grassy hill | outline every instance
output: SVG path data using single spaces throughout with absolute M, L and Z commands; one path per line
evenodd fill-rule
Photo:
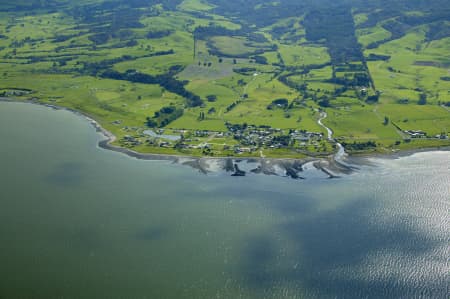
M 1 1 L 0 10 L 0 95 L 77 109 L 93 117 L 118 137 L 118 144 L 143 152 L 220 156 L 237 155 L 301 157 L 306 154 L 326 155 L 334 151 L 334 145 L 325 138 L 325 130 L 316 123 L 321 111 L 326 111 L 328 116 L 323 122 L 334 131 L 337 139 L 346 144 L 349 152 L 389 152 L 400 149 L 450 145 L 450 14 L 445 1 L 345 1 L 303 1 L 283 0 L 272 2 L 261 1 L 189 0 L 170 1 L 140 0 L 42 0 L 38 1 Z M 164 130 L 166 135 L 183 135 L 177 142 L 144 134 L 147 129 Z M 420 139 L 410 131 L 420 131 Z

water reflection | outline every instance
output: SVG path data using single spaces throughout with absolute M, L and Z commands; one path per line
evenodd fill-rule
M 238 178 L 223 174 L 205 176 L 189 168 L 167 162 L 137 160 L 127 156 L 98 148 L 97 143 L 101 138 L 79 117 L 34 106 L 2 104 L 0 111 L 0 128 L 17 122 L 17 126 L 0 132 L 0 140 L 21 140 L 0 146 L 1 183 L 0 194 L 0 294 L 7 298 L 50 298 L 55 296 L 54 288 L 58 286 L 58 297 L 125 298 L 359 298 L 447 298 L 449 291 L 449 214 L 450 153 L 433 153 L 393 160 L 376 159 L 353 174 L 334 180 L 324 179 L 323 173 L 310 174 L 314 169 L 303 171 L 308 180 L 292 180 L 275 176 L 254 175 Z M 36 142 L 36 133 L 26 129 L 30 126 L 45 132 L 45 142 Z M 27 125 L 22 125 L 21 117 L 28 119 Z M 65 126 L 54 126 L 55 121 Z

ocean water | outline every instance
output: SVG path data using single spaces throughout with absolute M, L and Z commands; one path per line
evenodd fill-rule
M 353 174 L 330 180 L 319 174 L 300 181 L 281 177 L 258 175 L 234 177 L 220 173 L 205 175 L 191 168 L 162 161 L 144 161 L 99 148 L 97 144 L 103 138 L 81 117 L 71 113 L 28 104 L 0 103 L 0 298 L 325 298 L 447 298 L 450 293 L 449 231 L 450 191 L 450 152 L 427 152 L 396 159 L 373 158 Z

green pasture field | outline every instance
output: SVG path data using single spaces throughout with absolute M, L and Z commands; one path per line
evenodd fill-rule
M 257 49 L 270 47 L 270 45 L 266 43 L 261 43 L 249 42 L 246 38 L 237 36 L 233 37 L 225 36 L 217 36 L 210 39 L 210 40 L 213 47 L 220 50 L 220 52 L 227 56 L 236 56 L 238 57 L 244 55 L 250 55 L 254 53 Z
M 315 65 L 322 64 L 329 62 L 330 60 L 329 54 L 327 52 L 327 48 L 321 47 L 302 46 L 284 45 L 279 45 L 279 51 L 281 54 L 286 65 L 293 66 Z
M 353 140 L 368 140 L 389 139 L 396 140 L 401 138 L 392 125 L 383 126 L 383 119 L 372 110 L 373 107 L 363 107 L 354 105 L 349 109 L 333 109 L 327 110 L 328 114 L 328 118 L 323 122 L 327 125 L 334 129 L 334 134 L 339 138 L 343 138 Z
M 450 119 L 448 116 L 448 111 L 442 107 L 435 105 L 424 105 L 426 106 L 415 105 L 387 104 L 380 106 L 379 111 L 381 114 L 386 115 L 390 118 L 391 122 L 393 122 L 403 130 L 422 130 L 433 136 L 437 134 L 441 134 L 443 132 L 448 132 L 450 127 Z
M 214 7 L 215 6 L 211 5 L 205 1 L 199 0 L 184 0 L 178 7 L 178 9 L 185 11 L 208 11 L 214 8 Z
M 430 136 L 450 133 L 450 111 L 442 106 L 450 101 L 450 37 L 444 36 L 431 40 L 426 39 L 432 24 L 422 24 L 409 28 L 402 37 L 382 44 L 372 49 L 366 49 L 367 45 L 385 40 L 393 35 L 382 27 L 384 21 L 367 28 L 362 25 L 372 17 L 369 12 L 354 12 L 355 34 L 367 59 L 371 54 L 389 56 L 388 60 L 362 61 L 351 62 L 362 67 L 360 73 L 370 75 L 371 83 L 366 86 L 349 85 L 346 91 L 335 92 L 344 87 L 343 79 L 352 78 L 356 71 L 342 71 L 349 63 L 336 64 L 332 52 L 323 41 L 306 40 L 307 29 L 303 15 L 275 20 L 269 25 L 246 24 L 244 20 L 225 14 L 218 7 L 206 0 L 184 0 L 174 9 L 164 9 L 162 5 L 157 5 L 127 10 L 140 25 L 127 28 L 128 20 L 120 28 L 108 31 L 110 13 L 107 9 L 99 10 L 93 19 L 82 19 L 71 13 L 72 7 L 101 3 L 101 0 L 88 0 L 76 3 L 62 0 L 54 2 L 64 9 L 52 10 L 31 7 L 28 1 L 3 1 L 0 5 L 0 92 L 17 89 L 32 90 L 29 94 L 18 96 L 17 100 L 31 100 L 74 109 L 92 117 L 118 137 L 116 144 L 122 145 L 121 140 L 125 135 L 134 136 L 143 144 L 132 146 L 135 151 L 145 152 L 202 156 L 202 149 L 178 149 L 149 146 L 141 131 L 148 129 L 145 122 L 164 107 L 173 106 L 183 110 L 183 115 L 165 126 L 165 130 L 186 129 L 190 133 L 200 130 L 227 132 L 227 123 L 266 126 L 286 130 L 302 130 L 326 133 L 325 129 L 317 124 L 320 109 L 326 110 L 328 117 L 323 122 L 333 130 L 336 138 L 349 142 L 376 141 L 378 151 L 449 145 L 449 140 L 430 139 L 405 141 L 407 137 L 396 126 L 404 130 L 423 130 Z M 202 105 L 190 106 L 180 89 L 158 83 L 138 83 L 101 76 L 104 72 L 112 70 L 122 74 L 131 71 L 159 78 L 169 76 L 181 84 L 186 92 L 201 98 Z M 198 139 L 213 144 L 213 155 L 234 155 L 233 149 L 223 149 L 223 144 L 233 147 L 240 143 L 231 136 Z M 263 155 L 269 157 L 302 157 L 304 153 L 292 148 L 278 149 L 263 148 Z M 197 26 L 223 28 L 223 34 L 218 33 L 194 41 L 193 33 Z M 308 151 L 321 153 L 333 151 L 332 144 L 324 139 L 317 145 L 306 145 Z M 274 100 L 286 99 L 290 106 L 268 109 Z M 366 101 L 368 95 L 380 94 L 377 102 Z M 418 101 L 425 96 L 427 102 L 418 106 Z M 226 30 L 238 30 L 238 34 L 228 34 Z M 7 12 L 18 5 L 23 9 Z M 367 90 L 367 95 L 361 97 L 360 90 Z M 325 98 L 329 100 L 328 106 L 320 102 Z M 258 151 L 247 155 L 260 156 Z M 213 101 L 208 101 L 208 96 L 215 96 Z M 390 120 L 384 125 L 385 117 Z
M 426 93 L 428 103 L 432 104 L 436 104 L 440 101 L 448 101 L 448 90 L 450 90 L 450 82 L 441 80 L 441 77 L 448 76 L 450 63 L 450 54 L 443 53 L 442 49 L 450 45 L 450 38 L 446 38 L 441 40 L 431 42 L 425 45 L 422 44 L 424 36 L 422 29 L 408 34 L 402 38 L 382 45 L 376 49 L 366 51 L 366 54 L 373 53 L 392 56 L 390 60 L 385 62 L 377 61 L 368 63 L 369 68 L 377 86 L 377 88 L 383 92 L 383 99 L 393 102 L 399 99 L 407 98 L 416 103 L 420 93 Z
M 368 15 L 365 13 L 356 13 L 358 14 L 354 14 L 353 16 L 355 24 L 355 26 L 360 26 L 358 25 L 362 24 L 368 20 Z
M 356 33 L 358 37 L 358 41 L 364 46 L 366 46 L 372 43 L 378 42 L 391 37 L 391 33 L 385 29 L 380 26 L 376 26 L 376 27 L 360 29 L 357 30 Z

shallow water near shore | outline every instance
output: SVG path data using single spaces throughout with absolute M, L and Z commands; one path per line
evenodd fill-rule
M 447 298 L 449 291 L 449 265 L 450 152 L 426 152 L 396 159 L 372 158 L 355 173 L 331 180 L 312 167 L 307 167 L 305 180 L 263 175 L 232 177 L 221 172 L 205 175 L 189 167 L 162 161 L 144 161 L 99 148 L 98 143 L 102 138 L 85 119 L 72 113 L 28 104 L 0 103 L 0 298 L 326 298 Z

